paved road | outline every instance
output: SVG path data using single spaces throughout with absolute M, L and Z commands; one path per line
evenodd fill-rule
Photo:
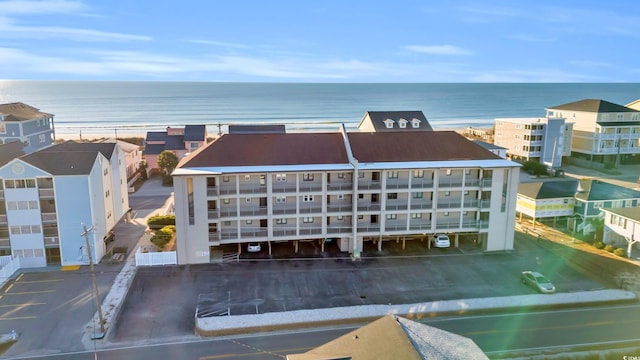
M 578 345 L 599 344 L 605 349 L 623 345 L 639 347 L 640 343 L 637 335 L 640 331 L 640 305 L 627 305 L 615 306 L 514 313 L 432 318 L 421 320 L 425 324 L 456 333 L 471 338 L 488 356 L 499 356 L 505 352 L 525 357 L 539 354 L 541 348 L 553 348 L 557 352 L 562 353 Z M 97 351 L 98 359 L 151 359 L 155 360 L 174 359 L 282 359 L 285 354 L 301 353 L 350 332 L 355 327 L 341 327 L 328 329 L 309 329 L 292 332 L 279 332 L 188 341 L 184 340 L 171 343 L 161 344 L 138 345 Z M 86 359 L 92 352 L 55 355 L 35 359 Z M 623 355 L 640 356 L 632 351 L 627 351 Z

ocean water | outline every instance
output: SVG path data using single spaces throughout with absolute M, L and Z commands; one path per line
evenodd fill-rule
M 349 130 L 355 128 L 366 111 L 421 110 L 435 129 L 492 126 L 495 118 L 512 117 L 536 117 L 545 115 L 545 108 L 587 98 L 601 99 L 623 105 L 640 98 L 640 83 L 422 83 L 260 83 L 101 81 L 38 81 L 0 80 L 0 103 L 23 102 L 55 115 L 56 134 L 60 138 L 94 134 L 131 135 L 188 124 L 205 124 L 210 134 L 225 132 L 229 124 L 285 124 L 288 131 L 309 130 L 335 130 L 343 122 Z

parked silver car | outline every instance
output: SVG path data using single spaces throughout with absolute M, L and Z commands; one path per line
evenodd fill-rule
M 534 271 L 522 271 L 521 278 L 523 283 L 532 287 L 538 291 L 542 293 L 555 293 L 555 287 L 546 277 L 539 273 Z
M 247 246 L 247 251 L 251 253 L 259 252 L 261 251 L 261 247 L 260 243 L 249 243 Z

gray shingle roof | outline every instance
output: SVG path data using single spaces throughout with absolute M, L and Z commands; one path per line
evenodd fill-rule
M 104 155 L 107 159 L 111 159 L 111 157 L 116 147 L 116 143 L 85 143 L 70 141 L 66 141 L 66 142 L 51 146 L 46 148 L 40 151 L 51 152 L 64 152 L 87 151 L 98 151 Z
M 27 120 L 38 119 L 48 117 L 52 117 L 52 114 L 42 112 L 38 109 L 20 102 L 0 104 L 0 114 L 5 115 L 5 121 L 22 121 Z
M 0 166 L 2 166 L 14 159 L 25 154 L 24 148 L 26 147 L 25 144 L 19 141 L 12 141 L 4 144 L 0 144 Z
M 578 181 L 572 180 L 558 180 L 556 181 L 533 182 L 527 183 L 520 183 L 518 189 L 518 194 L 534 199 L 570 198 L 575 197 Z
M 479 145 L 488 150 L 497 150 L 501 149 L 506 150 L 506 148 L 501 146 L 500 146 L 490 143 L 485 142 L 480 140 L 475 139 L 471 141 Z
M 624 112 L 636 112 L 636 110 L 620 105 L 603 100 L 595 99 L 586 99 L 578 101 L 569 103 L 551 107 L 547 109 L 570 110 L 588 112 L 600 113 L 617 112 L 615 113 Z
M 363 117 L 361 124 L 368 115 L 376 131 L 394 132 L 395 131 L 432 131 L 432 128 L 422 111 L 367 111 Z M 403 119 L 409 121 L 405 128 L 399 128 L 396 121 Z M 414 118 L 420 120 L 419 127 L 417 128 L 412 128 L 410 121 Z M 394 120 L 396 122 L 392 128 L 387 128 L 384 121 L 388 119 Z
M 186 125 L 184 132 L 184 141 L 206 141 L 206 125 Z M 183 146 L 184 149 L 184 143 Z
M 98 151 L 58 151 L 52 152 L 42 151 L 38 151 L 21 157 L 20 159 L 44 171 L 53 175 L 89 175 L 99 153 Z
M 595 179 L 584 179 L 579 181 L 579 192 L 576 193 L 576 198 L 584 201 L 595 201 L 616 200 L 640 198 L 640 191 L 638 191 L 599 180 Z

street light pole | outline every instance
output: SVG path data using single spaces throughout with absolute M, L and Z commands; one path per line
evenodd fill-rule
M 86 225 L 83 222 L 83 232 L 80 236 L 84 236 L 90 265 L 90 270 L 92 281 L 93 291 L 98 313 L 100 326 L 100 333 L 96 334 L 94 333 L 92 337 L 93 340 L 98 339 L 102 339 L 105 335 L 104 321 L 100 301 L 100 297 L 95 274 L 93 260 L 92 252 L 89 241 L 89 232 L 93 231 L 94 227 L 87 229 Z

